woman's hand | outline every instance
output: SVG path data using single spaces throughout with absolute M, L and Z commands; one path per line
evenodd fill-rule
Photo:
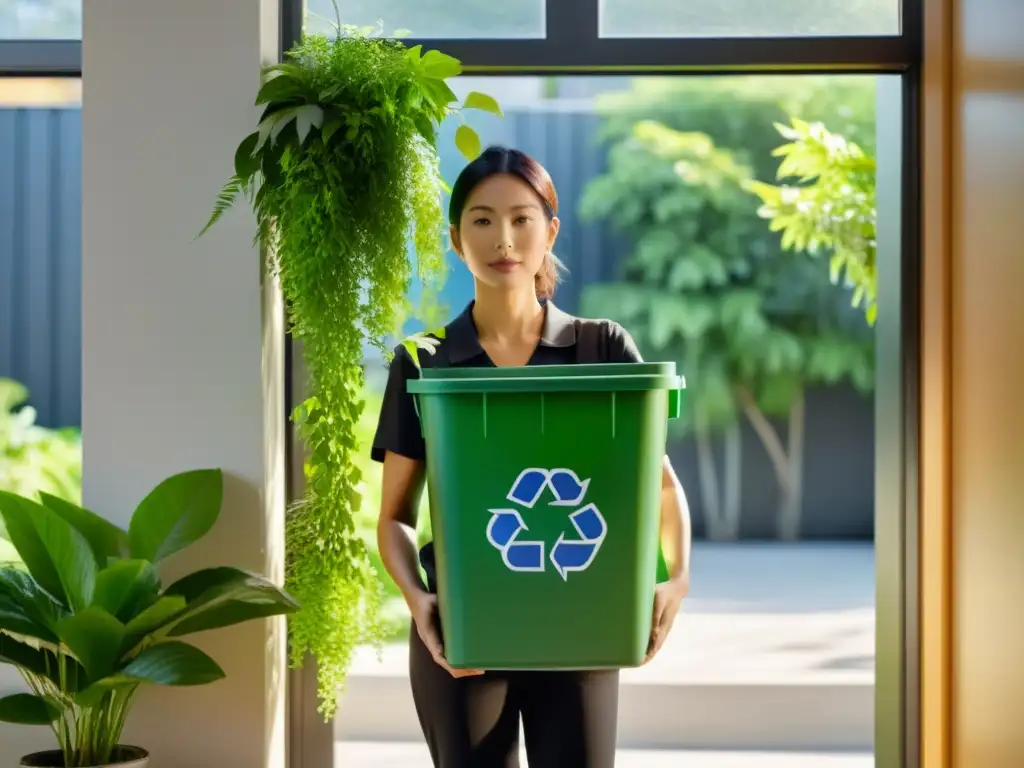
M 437 626 L 437 595 L 420 589 L 408 602 L 416 628 L 420 638 L 431 654 L 435 662 L 455 678 L 469 677 L 483 674 L 482 670 L 455 669 L 448 664 L 443 653 L 443 646 Z
M 687 575 L 670 581 L 660 583 L 656 585 L 651 632 L 647 654 L 644 660 L 644 664 L 650 662 L 662 647 L 680 611 L 681 605 L 689 590 L 689 579 Z

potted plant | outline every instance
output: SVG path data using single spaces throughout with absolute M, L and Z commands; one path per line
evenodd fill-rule
M 157 569 L 158 563 L 203 537 L 218 519 L 222 498 L 222 473 L 217 469 L 191 471 L 171 476 L 155 487 L 137 506 L 126 532 L 85 508 L 42 492 L 41 503 L 9 492 L 0 492 L 0 516 L 22 563 L 0 567 L 0 662 L 16 666 L 31 691 L 0 698 L 0 721 L 51 726 L 60 748 L 23 757 L 20 765 L 62 768 L 113 766 L 140 768 L 149 762 L 145 749 L 120 743 L 123 727 L 140 685 L 195 685 L 211 683 L 225 676 L 218 664 L 200 649 L 179 639 L 183 636 L 261 618 L 293 612 L 298 606 L 285 592 L 261 576 L 228 566 L 201 569 L 164 586 Z
M 287 53 L 285 62 L 265 68 L 256 101 L 264 110 L 255 130 L 239 143 L 234 158 L 234 174 L 221 191 L 203 235 L 242 194 L 254 209 L 269 270 L 281 286 L 292 336 L 300 342 L 307 373 L 309 396 L 291 415 L 308 450 L 304 496 L 290 508 L 286 523 L 286 587 L 303 608 L 289 619 L 291 665 L 299 667 L 308 653 L 316 658 L 321 713 L 331 717 L 355 647 L 382 639 L 377 610 L 383 593 L 367 548 L 353 521 L 361 503 L 357 452 L 368 448 L 358 444 L 356 428 L 363 405 L 363 360 L 366 347 L 376 347 L 387 360 L 399 320 L 410 312 L 407 297 L 414 274 L 430 287 L 444 271 L 442 183 L 436 146 L 440 122 L 469 108 L 502 114 L 494 98 L 471 91 L 461 104 L 446 81 L 462 72 L 459 61 L 438 51 L 406 46 L 399 39 L 369 36 L 380 31 L 344 27 L 338 22 L 336 38 L 309 36 Z M 464 120 L 455 133 L 456 146 L 470 159 L 480 154 L 480 139 Z

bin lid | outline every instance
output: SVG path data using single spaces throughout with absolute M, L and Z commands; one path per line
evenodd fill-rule
M 408 392 L 416 394 L 504 393 L 570 392 L 676 390 L 685 388 L 685 378 L 676 374 L 675 362 L 652 362 L 648 363 L 615 363 L 494 367 L 421 368 L 420 378 L 408 380 Z

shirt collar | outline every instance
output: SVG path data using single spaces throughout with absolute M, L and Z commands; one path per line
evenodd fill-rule
M 475 302 L 470 301 L 466 308 L 448 326 L 445 339 L 449 355 L 449 359 L 452 364 L 459 364 L 485 352 L 480 343 L 476 327 L 472 317 L 472 309 Z M 576 330 L 574 318 L 560 309 L 551 301 L 545 299 L 544 304 L 546 309 L 544 323 L 539 345 L 550 347 L 570 347 L 576 343 Z

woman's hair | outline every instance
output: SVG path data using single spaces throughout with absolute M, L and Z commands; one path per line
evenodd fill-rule
M 542 201 L 545 214 L 549 221 L 557 215 L 558 199 L 551 177 L 542 165 L 521 151 L 500 146 L 491 146 L 475 159 L 466 165 L 458 177 L 452 189 L 449 208 L 449 219 L 452 226 L 458 231 L 462 214 L 470 194 L 482 182 L 495 174 L 510 174 L 519 178 L 529 185 Z M 547 299 L 553 297 L 563 266 L 559 259 L 548 250 L 535 280 L 537 298 Z

